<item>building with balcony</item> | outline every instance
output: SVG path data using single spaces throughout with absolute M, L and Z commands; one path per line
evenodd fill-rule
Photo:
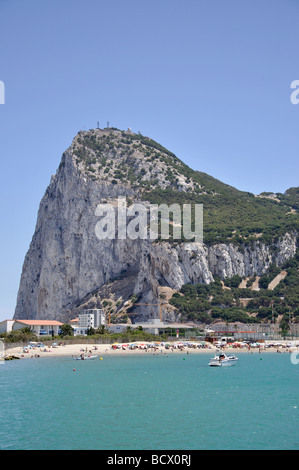
M 82 311 L 79 315 L 79 319 L 77 325 L 72 324 L 74 331 L 74 335 L 86 335 L 88 330 L 91 328 L 96 329 L 106 324 L 105 319 L 105 312 L 101 309 L 87 309 Z

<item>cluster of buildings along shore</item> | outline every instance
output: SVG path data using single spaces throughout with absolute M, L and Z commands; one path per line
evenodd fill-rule
M 77 318 L 69 322 L 73 329 L 74 336 L 81 335 L 87 335 L 91 327 L 95 330 L 104 326 L 111 333 L 121 333 L 126 331 L 127 327 L 134 329 L 142 327 L 145 332 L 157 335 L 167 333 L 176 337 L 182 337 L 195 339 L 198 338 L 212 341 L 217 340 L 223 336 L 235 338 L 233 340 L 248 340 L 257 341 L 272 339 L 277 340 L 282 339 L 279 324 L 272 323 L 262 324 L 246 324 L 239 322 L 230 323 L 222 322 L 217 322 L 210 325 L 205 325 L 177 323 L 170 323 L 162 322 L 158 319 L 153 319 L 149 322 L 143 323 L 126 324 L 122 323 L 118 324 L 107 324 L 105 312 L 101 309 L 88 309 L 81 312 Z M 59 336 L 63 323 L 55 320 L 48 320 L 16 319 L 14 320 L 4 320 L 0 322 L 0 334 L 28 327 L 39 337 L 46 336 Z M 299 337 L 299 323 L 291 323 L 287 338 L 290 339 L 295 339 Z

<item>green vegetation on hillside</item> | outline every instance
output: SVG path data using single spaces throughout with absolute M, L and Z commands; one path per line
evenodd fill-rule
M 173 294 L 170 304 L 174 305 L 181 315 L 181 321 L 196 321 L 206 323 L 211 323 L 218 321 L 252 323 L 269 322 L 278 318 L 287 325 L 290 320 L 299 323 L 299 252 L 282 267 L 289 274 L 279 283 L 274 290 L 268 290 L 269 282 L 282 270 L 272 265 L 269 270 L 260 280 L 260 290 L 256 291 L 249 288 L 239 288 L 242 278 L 238 275 L 224 281 L 225 289 L 219 279 L 208 285 L 195 285 L 187 284 L 182 287 L 179 293 Z M 249 299 L 246 307 L 242 305 L 241 299 Z M 253 283 L 249 281 L 246 285 L 250 286 Z
M 160 204 L 164 203 L 169 205 L 176 203 L 203 204 L 203 217 L 204 243 L 209 244 L 214 243 L 229 242 L 240 244 L 250 244 L 258 240 L 268 243 L 274 243 L 284 234 L 295 230 L 299 231 L 299 219 L 298 214 L 294 214 L 286 215 L 287 208 L 283 205 L 267 199 L 257 198 L 248 193 L 244 193 L 234 190 L 230 191 L 226 190 L 221 193 L 216 195 L 198 194 L 196 192 L 180 193 L 170 188 L 165 190 L 158 188 L 144 194 L 151 203 Z
M 112 185 L 129 184 L 142 195 L 143 199 L 156 204 L 190 204 L 203 204 L 204 230 L 204 243 L 209 244 L 225 242 L 230 242 L 244 246 L 260 240 L 270 245 L 278 240 L 283 234 L 294 230 L 299 231 L 299 188 L 291 188 L 284 194 L 276 194 L 271 197 L 270 193 L 263 193 L 263 197 L 255 197 L 252 193 L 240 191 L 202 172 L 193 170 L 171 152 L 155 141 L 142 135 L 121 131 L 112 131 L 98 137 L 94 131 L 90 131 L 79 136 L 77 140 L 79 145 L 74 151 L 78 163 L 83 164 L 90 178 L 95 180 L 109 177 Z M 163 179 L 164 187 L 159 182 L 156 168 L 158 163 L 163 170 L 158 176 Z M 182 178 L 188 187 L 183 190 L 181 184 Z

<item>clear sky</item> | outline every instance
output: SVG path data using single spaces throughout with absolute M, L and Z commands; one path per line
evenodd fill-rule
M 171 150 L 191 167 L 209 174 L 237 188 L 257 194 L 263 191 L 283 192 L 291 186 L 298 186 L 299 160 L 298 155 L 299 106 L 291 103 L 291 81 L 299 79 L 298 56 L 299 32 L 299 0 L 29 0 L 0 0 L 0 80 L 5 84 L 5 104 L 0 104 L 1 208 L 0 320 L 13 317 L 22 265 L 33 234 L 40 200 L 59 164 L 61 156 L 79 130 L 106 126 L 107 122 L 120 129 L 131 127 L 133 131 L 149 136 Z

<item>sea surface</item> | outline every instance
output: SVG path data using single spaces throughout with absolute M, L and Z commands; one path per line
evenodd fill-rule
M 0 366 L 0 450 L 6 450 L 134 450 L 205 450 L 299 449 L 299 365 L 292 364 L 289 353 L 257 353 L 251 354 L 240 352 L 238 364 L 232 367 L 214 368 L 207 366 L 212 353 L 196 354 L 171 354 L 166 355 L 106 356 L 88 361 L 74 361 L 71 357 L 26 359 L 7 362 Z

